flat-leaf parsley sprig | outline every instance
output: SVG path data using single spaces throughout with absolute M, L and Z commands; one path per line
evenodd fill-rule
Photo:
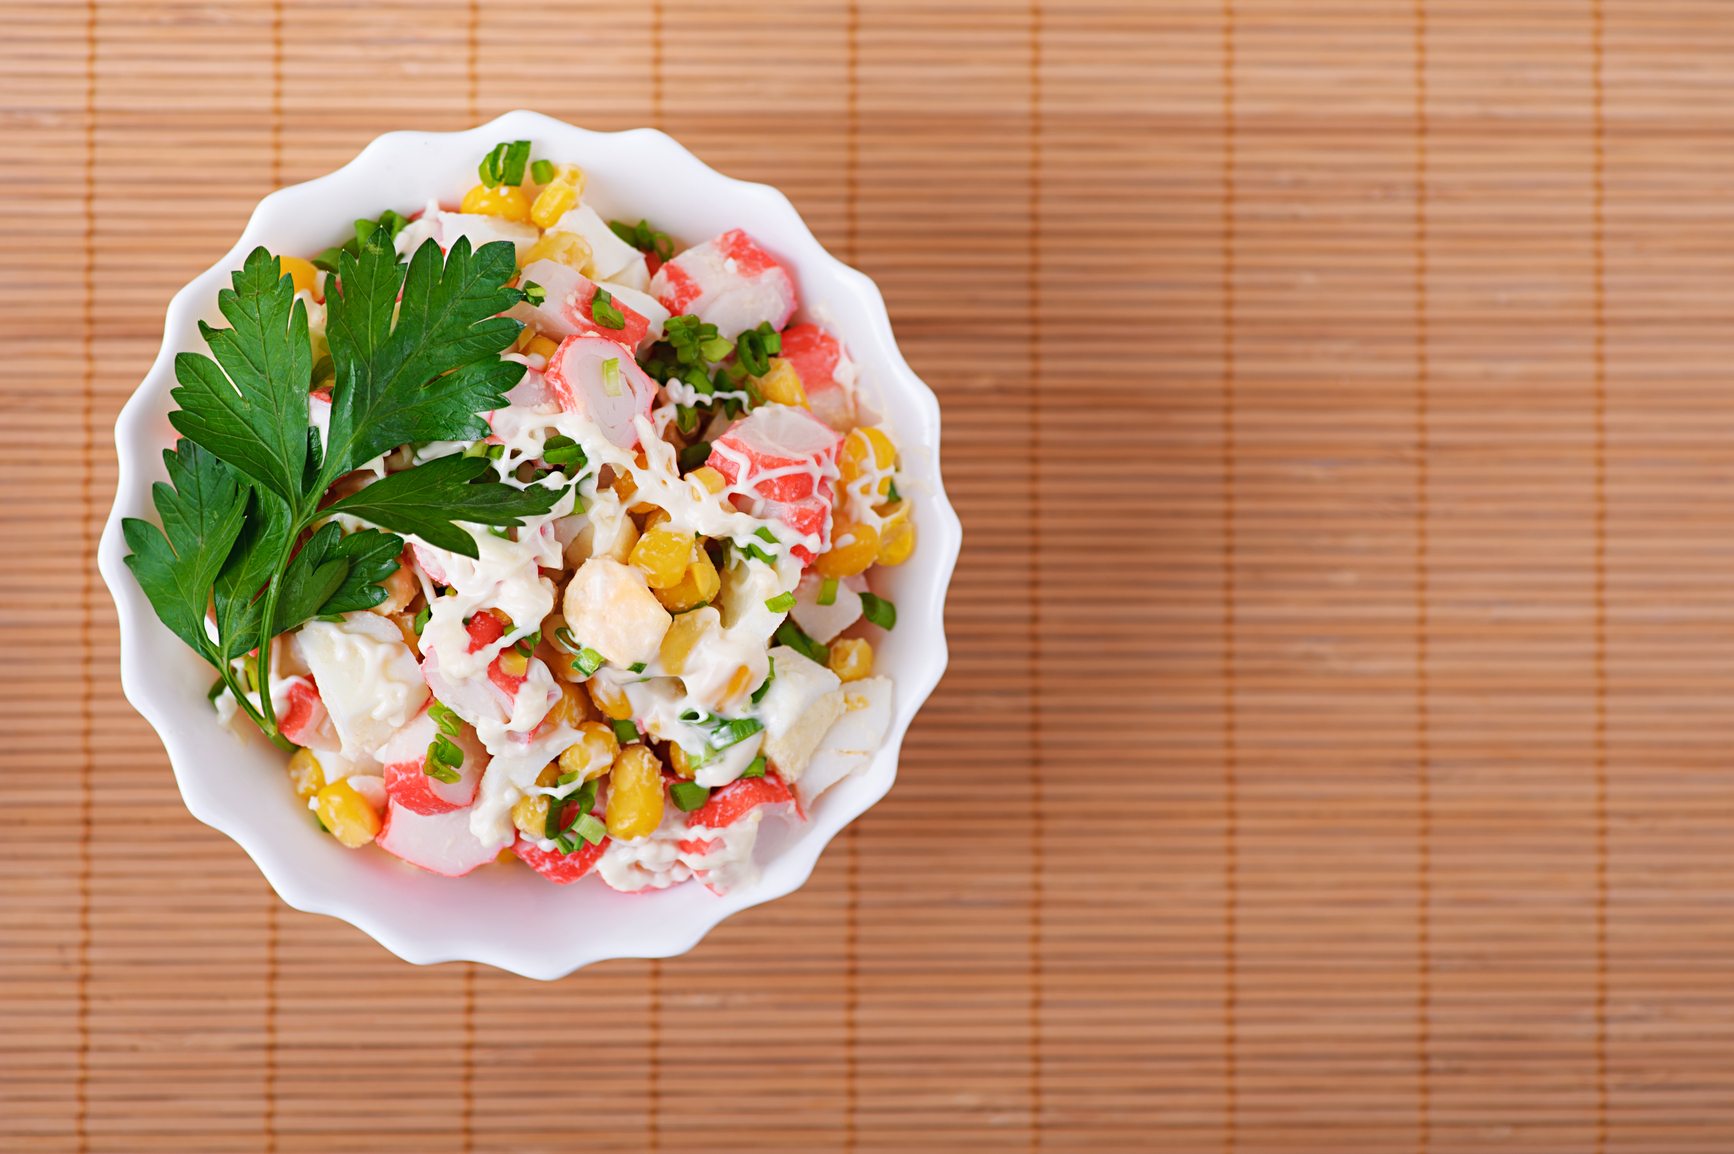
M 379 605 L 409 532 L 450 551 L 477 558 L 476 542 L 456 521 L 508 529 L 552 510 L 565 488 L 496 483 L 488 458 L 448 457 L 387 476 L 322 509 L 319 505 L 334 481 L 406 443 L 480 440 L 490 432 L 479 414 L 503 407 L 524 366 L 499 358 L 523 327 L 502 314 L 525 295 L 505 286 L 516 274 L 513 245 L 495 241 L 475 251 L 460 237 L 445 258 L 431 239 L 405 265 L 398 262 L 389 225 L 381 225 L 353 252 L 342 250 L 327 285 L 327 337 L 334 373 L 329 428 L 324 440 L 308 418 L 313 367 L 306 309 L 273 255 L 257 247 L 217 299 L 230 328 L 200 327 L 212 355 L 178 354 L 172 423 L 183 439 L 164 454 L 170 481 L 153 486 L 153 500 L 163 525 L 126 518 L 127 563 L 164 623 L 219 671 L 240 706 L 280 746 L 292 748 L 278 729 L 266 675 L 255 709 L 234 669 L 235 660 L 258 649 L 257 669 L 269 670 L 272 639 L 312 619 Z M 307 530 L 338 512 L 384 527 L 345 534 L 335 520 Z

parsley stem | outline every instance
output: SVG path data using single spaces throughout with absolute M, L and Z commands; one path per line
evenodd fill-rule
M 254 707 L 244 692 L 232 665 L 223 662 L 222 667 L 224 681 L 239 706 L 277 746 L 287 752 L 293 753 L 297 747 L 280 733 L 276 731 L 274 724 L 268 727 L 266 721 Z M 261 702 L 269 706 L 270 697 L 267 684 L 261 691 Z

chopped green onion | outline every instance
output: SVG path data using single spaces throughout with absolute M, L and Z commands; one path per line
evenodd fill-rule
M 331 274 L 339 273 L 339 259 L 342 249 L 334 246 L 324 250 L 310 262 L 317 268 Z
M 565 807 L 560 799 L 549 797 L 544 829 L 544 837 L 550 840 L 559 840 L 564 831 L 561 826 L 560 818 Z
M 763 778 L 766 774 L 767 760 L 765 755 L 760 754 L 751 762 L 746 770 L 740 775 L 741 779 L 756 778 Z
M 732 342 L 719 336 L 705 341 L 699 345 L 699 351 L 706 360 L 714 364 L 722 361 L 738 347 Z
M 628 666 L 631 672 L 639 674 L 643 673 L 647 667 L 647 663 L 643 662 L 639 662 Z
M 603 362 L 601 368 L 604 393 L 610 397 L 618 397 L 622 395 L 623 391 L 621 380 L 620 364 L 618 358 L 611 358 Z
M 394 240 L 411 222 L 409 218 L 390 209 L 386 209 L 379 218 L 378 225 L 388 227 Z
M 769 321 L 761 322 L 755 331 L 759 334 L 761 346 L 767 355 L 777 355 L 781 353 L 781 336 L 771 325 Z
M 598 789 L 598 783 L 595 779 L 584 783 L 571 795 L 570 802 L 577 807 L 579 815 L 590 813 L 595 805 Z
M 429 716 L 435 723 L 438 730 L 443 734 L 449 736 L 457 736 L 461 731 L 462 723 L 460 718 L 447 706 L 435 699 L 430 704 L 428 708 Z
M 684 812 L 692 812 L 700 808 L 710 799 L 710 789 L 692 782 L 681 781 L 670 785 L 670 795 L 676 806 Z
M 540 642 L 542 637 L 539 628 L 515 642 L 514 648 L 523 656 L 527 658 L 533 655 L 533 651 Z
M 707 607 L 711 604 L 708 600 L 693 605 L 685 609 L 671 611 L 672 616 L 680 616 L 694 612 Z
M 535 183 L 545 185 L 552 181 L 555 171 L 553 163 L 545 159 L 533 161 L 530 168 L 532 178 Z
M 607 660 L 599 652 L 589 648 L 583 648 L 577 654 L 572 666 L 587 678 L 595 674 Z
M 887 502 L 897 502 L 902 500 L 897 490 L 894 480 L 891 480 L 888 485 Z
M 606 837 L 606 826 L 592 814 L 586 813 L 574 825 L 573 832 L 586 842 L 593 845 L 598 844 Z
M 615 719 L 610 722 L 619 744 L 625 745 L 640 741 L 641 737 L 639 730 L 631 719 Z
M 613 233 L 626 244 L 636 246 L 636 230 L 631 226 L 619 221 L 609 221 L 608 226 Z
M 500 170 L 503 183 L 514 186 L 522 185 L 532 148 L 531 142 L 527 140 L 513 141 L 507 148 Z
M 822 665 L 828 665 L 829 651 L 828 647 L 815 641 L 807 635 L 791 620 L 785 620 L 776 632 L 775 637 L 779 643 Z
M 713 731 L 710 741 L 712 747 L 719 750 L 728 748 L 748 738 L 764 729 L 763 723 L 753 718 L 744 718 L 724 722 Z
M 545 441 L 541 458 L 550 465 L 561 466 L 574 466 L 573 472 L 582 472 L 587 465 L 587 458 L 578 442 L 566 435 L 555 435 Z
M 682 436 L 689 436 L 697 431 L 698 423 L 698 412 L 696 406 L 676 405 L 676 424 Z
M 707 441 L 699 441 L 679 451 L 679 466 L 683 473 L 700 467 L 707 461 L 711 451 L 711 443 Z
M 311 376 L 311 381 L 314 387 L 318 387 L 321 383 L 329 380 L 334 382 L 335 376 L 335 370 L 333 360 L 329 355 L 324 355 L 314 365 Z
M 756 545 L 748 543 L 742 550 L 748 557 L 756 559 L 768 564 L 774 565 L 778 559 L 774 555 L 767 552 Z
M 839 585 L 838 578 L 823 578 L 820 591 L 815 602 L 821 606 L 831 606 L 835 604 Z
M 681 721 L 687 723 L 692 723 L 704 720 L 707 715 L 701 711 L 693 709 L 689 709 L 682 712 L 680 716 Z
M 522 287 L 528 303 L 539 306 L 545 302 L 547 294 L 545 289 L 536 282 L 526 282 Z
M 511 540 L 509 530 L 490 526 L 487 531 L 498 538 L 506 540 Z
M 786 591 L 766 600 L 765 605 L 767 609 L 774 613 L 783 613 L 793 608 L 796 603 L 795 594 Z
M 775 678 L 774 658 L 768 658 L 769 667 L 766 679 L 751 696 L 752 704 L 759 704 L 768 692 Z
M 737 359 L 750 375 L 757 377 L 761 377 L 767 374 L 770 368 L 762 334 L 749 329 L 739 334 L 736 344 Z
M 768 526 L 761 526 L 755 530 L 754 535 L 772 544 L 779 544 L 780 542 L 774 533 L 770 530 Z
M 612 295 L 605 290 L 598 288 L 591 302 L 591 315 L 596 324 L 608 329 L 615 330 L 623 329 L 625 325 L 625 315 L 614 305 Z
M 478 174 L 483 185 L 491 189 L 502 183 L 502 164 L 509 144 L 502 142 L 487 154 L 478 167 Z
M 896 607 L 891 601 L 878 597 L 871 593 L 860 593 L 863 615 L 870 623 L 890 631 L 896 626 Z
M 227 688 L 227 682 L 220 676 L 212 685 L 208 691 L 207 696 L 208 700 L 214 703 L 223 693 Z
M 358 219 L 354 221 L 354 230 L 356 234 L 357 254 L 364 251 L 372 255 L 381 255 L 383 250 L 375 251 L 371 244 L 373 236 L 380 226 L 378 222 L 372 220 Z
M 436 736 L 428 748 L 425 759 L 423 774 L 448 784 L 457 784 L 462 778 L 457 771 L 464 763 L 464 752 L 442 733 Z
M 574 771 L 557 776 L 557 785 L 565 785 L 570 784 L 575 781 L 581 776 L 580 771 Z

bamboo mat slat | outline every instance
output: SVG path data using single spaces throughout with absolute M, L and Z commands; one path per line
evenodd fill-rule
M 0 19 L 0 338 L 0 486 L 0 734 L 0 1040 L 0 1149 L 25 1151 L 626 1150 L 1726 1151 L 1734 1142 L 1734 854 L 1734 392 L 1733 13 L 1715 0 L 1414 0 L 1332 5 L 1309 0 L 805 0 L 777 3 L 230 2 L 9 0 Z M 948 607 L 952 668 L 908 735 L 896 790 L 832 846 L 803 891 L 730 920 L 685 958 L 601 964 L 549 986 L 471 965 L 405 966 L 349 926 L 283 907 L 237 847 L 187 816 L 156 738 L 120 696 L 116 624 L 93 555 L 115 482 L 112 421 L 155 354 L 167 297 L 229 245 L 262 194 L 336 168 L 382 130 L 461 128 L 519 106 L 603 130 L 658 124 L 722 171 L 782 187 L 828 247 L 878 280 L 907 358 L 942 398 L 946 481 L 967 533 Z

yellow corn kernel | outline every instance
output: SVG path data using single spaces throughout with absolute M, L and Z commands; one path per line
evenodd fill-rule
M 535 260 L 548 259 L 566 265 L 587 276 L 591 274 L 593 262 L 593 252 L 587 240 L 577 233 L 562 231 L 547 234 L 535 242 L 525 253 L 519 265 L 526 266 Z
M 663 817 L 664 793 L 660 761 L 648 747 L 635 743 L 624 748 L 613 762 L 606 811 L 606 827 L 612 838 L 631 839 L 647 836 L 658 828 Z
M 643 534 L 629 556 L 629 562 L 644 572 L 651 589 L 665 589 L 678 584 L 682 579 L 693 556 L 695 546 L 693 534 L 659 526 Z
M 689 481 L 695 480 L 699 482 L 707 492 L 713 495 L 720 494 L 727 486 L 726 478 L 715 468 L 705 465 L 693 470 L 686 475 Z
M 460 212 L 466 214 L 489 215 L 517 223 L 524 223 L 530 221 L 530 201 L 523 189 L 517 186 L 503 185 L 490 189 L 483 185 L 477 185 L 464 196 L 460 206 Z
M 857 575 L 873 564 L 879 550 L 879 533 L 871 526 L 861 523 L 841 522 L 833 528 L 832 549 L 815 560 L 814 567 L 821 577 L 839 579 Z
M 696 770 L 682 747 L 677 742 L 669 742 L 669 751 L 671 767 L 677 775 L 685 779 L 690 780 L 695 776 Z
M 511 814 L 514 825 L 526 838 L 539 839 L 546 837 L 546 826 L 550 800 L 546 795 L 524 796 L 512 806 Z M 555 785 L 560 772 L 556 764 L 551 762 L 538 775 L 535 785 L 546 788 Z
M 402 612 L 420 591 L 420 586 L 411 570 L 406 566 L 401 565 L 384 581 L 379 583 L 385 590 L 387 595 L 385 600 L 372 607 L 372 612 L 385 616 Z
M 873 661 L 872 647 L 867 640 L 842 638 L 830 642 L 828 665 L 841 681 L 849 682 L 871 677 Z
M 646 515 L 641 527 L 642 531 L 647 531 L 659 525 L 672 520 L 670 514 L 664 509 L 660 507 L 655 507 Z
M 561 773 L 578 773 L 580 783 L 596 779 L 607 772 L 620 751 L 619 743 L 611 727 L 598 721 L 586 721 L 578 727 L 580 736 L 578 741 L 561 753 L 558 764 Z
M 545 229 L 550 228 L 568 211 L 577 206 L 585 186 L 586 179 L 583 170 L 574 165 L 559 165 L 554 176 L 537 197 L 531 208 L 530 219 L 539 227 Z
M 770 359 L 770 369 L 765 376 L 755 379 L 757 388 L 767 401 L 810 409 L 808 399 L 799 376 L 788 361 L 778 356 Z
M 665 589 L 654 589 L 653 594 L 664 607 L 674 613 L 681 613 L 712 601 L 718 596 L 721 584 L 720 576 L 706 551 L 702 547 L 694 550 L 693 560 L 689 563 L 680 582 Z
M 614 682 L 593 676 L 586 684 L 589 694 L 596 705 L 606 717 L 616 720 L 623 720 L 632 718 L 632 707 L 624 691 Z
M 304 801 L 316 795 L 325 785 L 322 768 L 315 754 L 308 748 L 298 748 L 288 763 L 288 774 L 297 797 Z
M 558 348 L 558 344 L 547 336 L 535 335 L 524 348 L 525 354 L 540 356 L 546 359 L 551 358 Z
M 752 675 L 750 669 L 744 664 L 737 667 L 718 699 L 718 708 L 728 708 L 752 686 Z
M 594 720 L 598 714 L 585 689 L 568 681 L 561 684 L 561 698 L 552 705 L 545 716 L 545 720 L 577 730 L 584 722 Z
M 317 270 L 312 263 L 302 258 L 291 256 L 278 256 L 280 275 L 292 276 L 294 292 L 314 291 L 317 284 Z
M 678 676 L 684 671 L 687 658 L 693 648 L 706 633 L 717 627 L 720 621 L 720 615 L 717 610 L 708 607 L 676 616 L 664 636 L 660 650 L 660 657 L 663 668 L 670 675 Z
M 912 553 L 916 543 L 916 529 L 908 514 L 908 502 L 899 500 L 885 507 L 886 522 L 880 530 L 880 541 L 876 559 L 879 564 L 894 566 L 905 562 Z
M 317 814 L 323 825 L 344 845 L 353 848 L 372 842 L 382 828 L 379 816 L 362 796 L 346 781 L 339 781 L 322 787 L 316 795 Z
M 852 430 L 838 451 L 838 468 L 844 485 L 851 485 L 867 473 L 890 469 L 896 461 L 896 449 L 888 437 L 878 429 L 865 427 Z M 877 496 L 888 496 L 892 478 L 888 475 L 879 479 L 877 486 Z
M 502 650 L 498 656 L 498 660 L 501 671 L 509 676 L 518 677 L 523 677 L 527 675 L 529 658 L 515 644 Z

